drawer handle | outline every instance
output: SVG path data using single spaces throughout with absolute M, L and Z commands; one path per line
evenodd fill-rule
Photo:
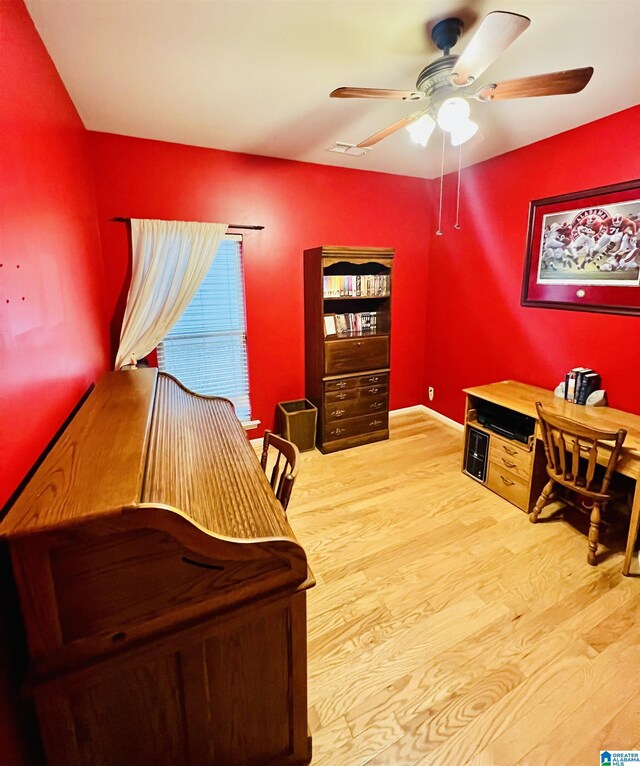
M 370 388 L 369 391 L 370 394 L 374 394 L 378 393 L 379 389 L 378 387 L 373 387 L 375 388 Z
M 503 456 L 502 461 L 506 467 L 510 468 L 514 468 L 516 467 L 516 463 L 509 461 L 505 458 Z
M 347 411 L 343 409 L 337 409 L 331 412 L 331 416 L 338 417 L 340 417 Z
M 381 420 L 375 419 L 372 421 L 370 421 L 369 426 L 375 427 L 383 424 L 383 421 Z
M 356 344 L 357 346 L 361 346 L 363 345 L 363 341 L 357 341 Z
M 368 379 L 368 382 L 372 383 L 376 383 L 379 381 L 379 377 L 377 376 L 373 376 Z
M 503 450 L 509 454 L 512 455 L 516 455 L 518 451 L 505 445 L 503 445 Z
M 382 407 L 384 403 L 380 402 L 375 402 L 370 405 L 370 408 L 374 409 L 378 409 Z
M 512 481 L 505 478 L 504 476 L 500 475 L 500 477 L 505 484 L 509 486 L 511 486 L 515 484 L 516 483 Z
M 336 388 L 338 389 L 342 389 L 346 388 L 347 383 L 343 381 L 341 382 L 336 383 Z
M 346 392 L 340 392 L 342 393 L 338 393 L 336 397 L 337 399 L 341 400 L 345 399 L 347 395 Z
M 333 436 L 338 436 L 346 431 L 346 429 L 341 428 L 337 428 L 332 431 L 329 433 Z
M 197 561 L 183 556 L 182 561 L 190 565 L 206 569 L 220 571 L 224 570 L 224 566 L 217 565 L 204 562 Z

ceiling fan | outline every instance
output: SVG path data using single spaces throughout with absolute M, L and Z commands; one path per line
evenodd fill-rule
M 414 141 L 425 146 L 436 125 L 450 135 L 452 145 L 459 146 L 477 133 L 478 127 L 470 118 L 469 99 L 485 101 L 578 93 L 588 84 L 594 69 L 589 67 L 537 75 L 482 85 L 473 91 L 471 87 L 490 66 L 529 26 L 531 20 L 523 15 L 502 11 L 488 13 L 460 57 L 450 53 L 463 31 L 463 21 L 458 18 L 447 18 L 438 22 L 431 31 L 431 37 L 438 48 L 443 51 L 443 56 L 425 67 L 418 77 L 415 90 L 402 90 L 348 87 L 340 87 L 331 92 L 331 98 L 376 98 L 423 102 L 424 108 L 404 117 L 357 144 L 354 149 L 365 150 L 404 127 L 408 128 Z

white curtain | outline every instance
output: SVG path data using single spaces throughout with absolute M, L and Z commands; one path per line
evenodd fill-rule
M 116 370 L 145 356 L 153 350 L 175 324 L 189 304 L 211 266 L 219 244 L 227 229 L 228 224 L 132 219 L 132 275 L 115 366 Z

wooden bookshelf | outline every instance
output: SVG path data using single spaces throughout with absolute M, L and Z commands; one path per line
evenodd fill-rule
M 382 248 L 357 248 L 325 246 L 305 251 L 305 299 L 306 397 L 318 407 L 317 447 L 324 453 L 335 451 L 388 438 L 388 398 L 390 367 L 392 269 L 394 250 Z M 337 324 L 335 333 L 326 334 L 324 318 L 334 314 Z

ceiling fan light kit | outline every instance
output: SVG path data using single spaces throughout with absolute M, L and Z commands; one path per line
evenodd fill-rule
M 350 87 L 340 87 L 331 92 L 330 96 L 336 98 L 379 98 L 424 102 L 423 109 L 400 119 L 356 145 L 355 148 L 367 149 L 404 127 L 410 132 L 413 141 L 425 147 L 437 124 L 445 134 L 449 134 L 452 146 L 459 147 L 478 132 L 478 125 L 470 119 L 469 99 L 490 102 L 496 100 L 577 93 L 587 85 L 593 73 L 592 67 L 555 72 L 482 85 L 473 92 L 467 90 L 530 25 L 530 19 L 522 15 L 504 11 L 495 11 L 486 16 L 460 56 L 450 54 L 463 31 L 463 21 L 458 18 L 446 18 L 435 24 L 431 32 L 432 40 L 443 53 L 442 57 L 428 65 L 418 74 L 415 91 Z M 443 153 L 445 144 L 443 135 Z M 459 228 L 457 219 L 455 228 Z
M 451 144 L 455 147 L 461 146 L 464 143 L 473 137 L 478 131 L 478 125 L 471 120 L 466 120 L 450 131 Z
M 446 99 L 441 105 L 438 111 L 437 123 L 441 129 L 447 132 L 452 132 L 460 125 L 469 119 L 470 109 L 468 102 L 459 96 Z
M 436 123 L 432 117 L 428 114 L 423 114 L 422 116 L 408 125 L 407 124 L 407 129 L 414 143 L 417 143 L 425 148 L 431 135 L 436 127 Z
M 445 100 L 439 107 L 436 120 L 427 112 L 423 113 L 413 121 L 409 123 L 406 127 L 413 141 L 421 146 L 426 147 L 428 141 L 437 124 L 444 132 L 450 134 L 452 146 L 459 146 L 471 138 L 478 130 L 478 125 L 469 119 L 470 109 L 468 102 L 461 97 L 453 97 Z

